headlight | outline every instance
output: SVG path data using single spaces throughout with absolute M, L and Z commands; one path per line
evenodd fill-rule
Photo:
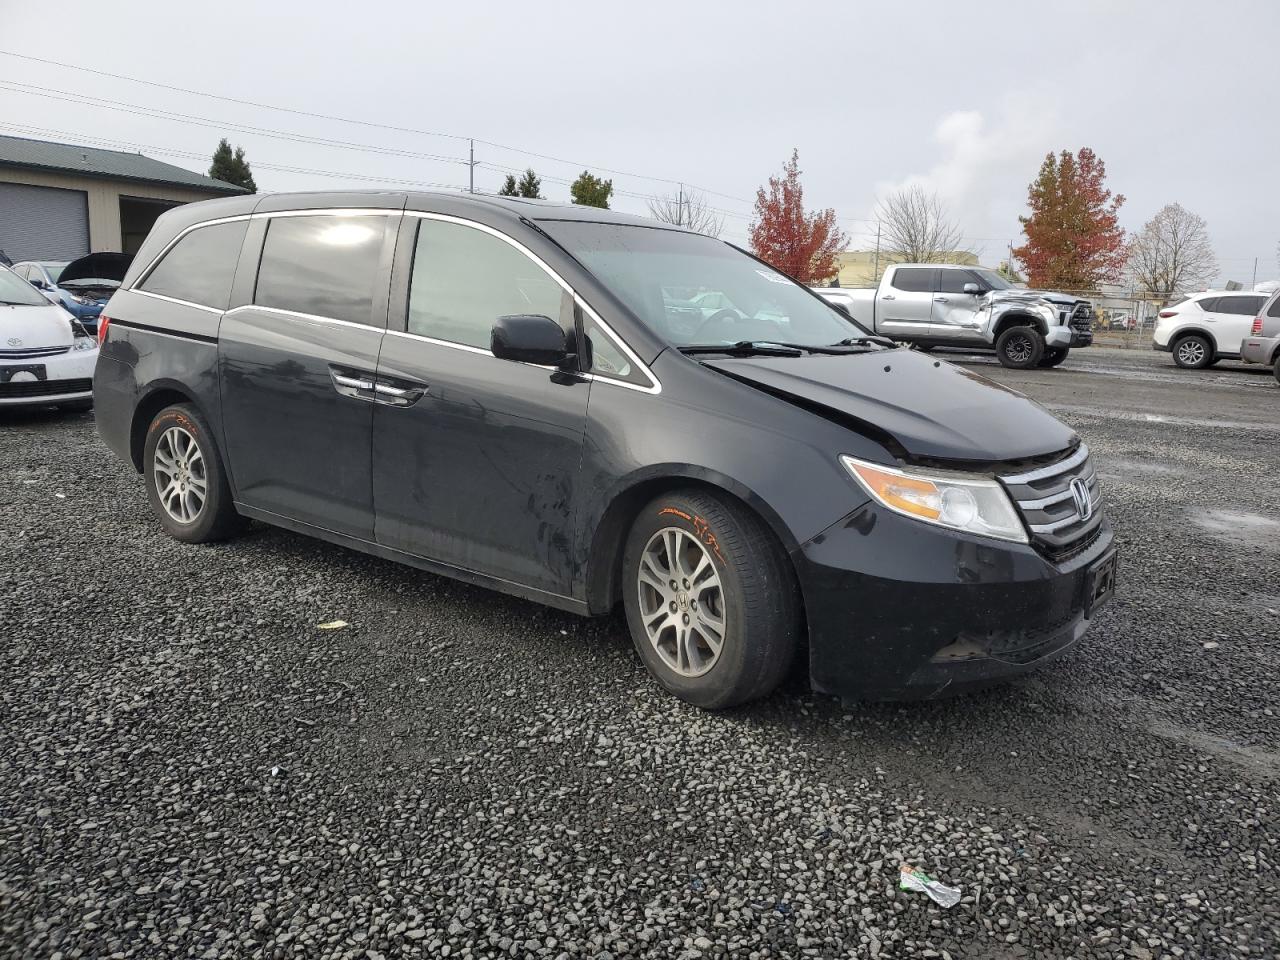
M 87 336 L 75 336 L 72 349 L 76 351 L 82 351 L 95 349 L 97 345 L 96 341 L 93 337 Z
M 843 454 L 841 461 L 861 487 L 878 502 L 893 511 L 925 522 L 994 538 L 1027 543 L 1027 533 L 1005 490 L 994 480 L 951 477 L 935 472 L 902 470 L 865 462 Z
M 83 305 L 88 305 L 92 303 L 90 299 L 73 294 L 69 294 L 70 299 L 76 303 Z

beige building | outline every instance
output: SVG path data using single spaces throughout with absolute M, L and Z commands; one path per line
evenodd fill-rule
M 74 259 L 91 252 L 136 252 L 155 220 L 165 209 L 185 203 L 246 192 L 241 188 L 139 154 L 0 135 L 0 250 L 10 261 Z
M 839 285 L 843 287 L 869 287 L 877 285 L 885 267 L 896 262 L 902 262 L 901 258 L 882 250 L 878 254 L 874 251 L 846 251 L 837 255 Z M 973 266 L 980 265 L 977 256 L 968 251 L 957 251 L 942 258 L 943 262 Z

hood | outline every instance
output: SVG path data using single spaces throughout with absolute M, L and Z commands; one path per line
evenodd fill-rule
M 0 352 L 36 348 L 72 345 L 74 337 L 70 315 L 60 306 L 51 303 L 40 306 L 0 306 Z
M 870 434 L 887 434 L 913 459 L 987 462 L 1028 459 L 1068 449 L 1078 439 L 1072 430 L 1025 396 L 958 366 L 936 361 L 919 352 L 900 349 L 838 356 L 762 357 L 702 360 L 706 366 L 803 406 L 823 408 L 870 426 Z
M 1028 302 L 1045 301 L 1057 304 L 1069 305 L 1081 302 L 1081 298 L 1058 292 L 1013 288 L 1015 289 L 991 291 L 990 295 L 993 300 L 1004 301 L 1023 301 Z
M 133 254 L 102 252 L 87 255 L 71 262 L 64 267 L 58 279 L 59 286 L 71 281 L 90 279 L 111 280 L 118 284 L 122 281 L 133 259 Z

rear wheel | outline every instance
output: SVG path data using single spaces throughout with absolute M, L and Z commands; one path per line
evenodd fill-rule
M 768 694 L 780 683 L 790 665 L 800 632 L 800 600 L 786 556 L 764 523 L 741 503 L 721 495 L 700 490 L 685 490 L 663 495 L 646 506 L 634 522 L 624 550 L 624 605 L 633 642 L 647 668 L 665 689 L 691 704 L 707 709 L 724 709 Z
M 1069 353 L 1069 348 L 1063 347 L 1047 348 L 1044 353 L 1039 363 L 1040 367 L 1050 368 L 1060 365 L 1067 357 Z
M 1199 334 L 1192 334 L 1181 338 L 1172 346 L 1172 353 L 1175 364 L 1179 367 L 1189 369 L 1201 369 L 1210 365 L 1213 361 L 1213 348 L 1207 337 Z
M 1277 383 L 1280 384 L 1280 355 L 1277 355 L 1274 365 L 1273 372 Z
M 1008 328 L 1000 334 L 996 341 L 996 349 L 997 357 L 1003 366 L 1016 369 L 1026 369 L 1034 367 L 1039 363 L 1045 350 L 1045 343 L 1043 338 L 1035 328 L 1021 325 Z
M 184 542 L 199 543 L 221 540 L 235 533 L 244 523 L 235 509 L 224 469 L 207 423 L 197 410 L 188 403 L 166 407 L 153 420 L 148 429 L 144 447 L 144 465 L 149 501 L 163 528 L 173 537 Z

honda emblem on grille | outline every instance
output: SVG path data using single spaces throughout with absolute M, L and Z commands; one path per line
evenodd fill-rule
M 20 338 L 12 337 L 7 340 L 8 345 L 12 347 L 20 347 L 23 342 Z
M 1069 486 L 1079 519 L 1082 523 L 1090 518 L 1092 511 L 1092 499 L 1087 484 L 1078 477 L 1071 480 Z

